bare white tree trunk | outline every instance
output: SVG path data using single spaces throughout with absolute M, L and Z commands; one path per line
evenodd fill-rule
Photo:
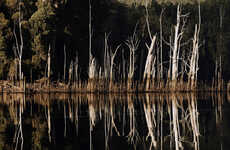
M 150 47 L 146 42 L 146 46 L 148 50 L 148 54 L 146 60 L 144 73 L 143 78 L 146 79 L 146 90 L 150 89 L 149 88 L 150 82 L 150 79 L 151 75 L 154 81 L 155 77 L 156 67 L 155 69 L 156 56 L 154 54 L 154 48 L 156 39 L 156 35 L 152 36 L 150 29 L 149 21 L 149 17 L 147 7 L 145 7 L 146 11 L 146 21 L 149 37 L 151 40 L 151 42 Z
M 96 73 L 96 61 L 94 57 L 93 59 L 92 52 L 92 11 L 91 0 L 89 0 L 89 79 L 93 79 L 95 77 Z
M 22 68 L 21 66 L 22 62 L 23 46 L 25 45 L 23 45 L 24 43 L 22 33 L 22 29 L 21 16 L 22 18 L 21 13 L 21 0 L 20 0 L 18 6 L 19 4 L 19 15 L 18 19 L 19 31 L 19 37 L 20 39 L 18 40 L 18 38 L 16 34 L 15 27 L 14 25 L 14 29 L 13 32 L 16 43 L 16 48 L 14 50 L 15 56 L 18 60 L 19 72 L 19 80 L 22 80 L 23 79 Z M 19 41 L 20 40 L 20 43 Z
M 113 53 L 111 57 L 111 61 L 110 65 L 111 63 L 110 70 L 110 80 L 113 80 L 114 76 L 113 74 L 114 72 L 113 73 L 114 65 L 114 60 L 118 50 L 119 49 L 121 45 L 118 45 L 116 48 L 114 53 Z
M 173 82 L 176 82 L 178 74 L 178 59 L 177 61 L 178 53 L 178 48 L 179 32 L 180 25 L 181 9 L 179 4 L 177 7 L 177 23 L 175 27 L 174 42 L 173 46 L 172 59 L 172 76 L 171 78 Z
M 69 86 L 72 80 L 73 68 L 73 61 L 71 61 L 69 69 L 69 76 L 68 80 L 68 84 Z
M 97 70 L 96 67 L 97 65 L 96 58 L 93 58 L 91 63 L 89 67 L 89 79 L 94 79 L 95 78 L 97 74 Z
M 104 47 L 104 75 L 107 80 L 109 77 L 111 66 L 110 52 L 108 44 L 108 42 L 109 34 L 108 36 L 105 32 Z
M 136 25 L 133 35 L 126 40 L 126 45 L 128 46 L 129 50 L 129 64 L 128 79 L 128 90 L 130 90 L 132 85 L 132 80 L 134 76 L 135 66 L 135 62 L 136 62 L 135 58 L 135 54 L 139 46 L 140 41 L 137 36 L 136 31 L 136 27 L 137 27 Z
M 48 61 L 47 59 L 48 70 L 47 74 L 48 80 L 48 85 L 50 85 L 50 81 L 51 67 L 51 47 L 49 44 L 48 55 Z
M 114 65 L 114 60 L 118 50 L 119 49 L 121 45 L 118 45 L 115 50 L 113 54 L 112 49 L 111 52 L 108 44 L 108 41 L 109 35 L 105 34 L 104 45 L 105 43 L 104 47 L 105 51 L 104 49 L 104 75 L 106 79 L 109 79 L 109 89 L 112 89 L 112 84 L 114 77 L 114 71 L 113 73 Z
M 126 77 L 126 63 L 124 55 L 124 49 L 122 49 L 122 78 L 125 79 Z
M 137 36 L 136 31 L 136 26 L 133 34 L 133 35 L 126 40 L 126 44 L 128 47 L 130 52 L 129 55 L 130 53 L 129 62 L 129 69 L 128 78 L 132 79 L 134 77 L 135 63 L 135 53 L 138 48 L 140 42 Z
M 198 46 L 199 42 L 198 44 L 199 40 L 199 35 L 198 31 L 199 32 L 197 28 L 197 25 L 195 25 L 195 32 L 194 30 L 195 34 L 194 32 L 193 44 L 192 53 L 190 61 L 189 79 L 189 81 L 191 85 L 190 85 L 192 89 L 195 85 L 196 75 L 196 73 L 198 69 L 195 67 L 197 67 L 196 63 L 198 63 L 197 60 L 198 62 L 197 56 L 198 58 L 198 50 L 199 44 Z
M 149 82 L 151 75 L 155 76 L 153 74 L 155 73 L 153 73 L 155 70 L 155 63 L 156 59 L 153 52 L 154 47 L 156 38 L 156 36 L 155 36 L 151 39 L 151 43 L 150 48 L 146 43 L 146 45 L 148 49 L 148 53 L 145 66 L 144 75 L 143 74 L 144 79 L 148 80 L 147 81 L 146 86 L 146 91 L 149 87 L 150 81 Z
M 198 49 L 199 51 L 199 36 L 201 20 L 200 9 L 200 3 L 198 7 L 199 9 L 199 23 L 198 27 L 196 23 L 195 28 L 193 40 L 192 54 L 191 55 L 189 67 L 190 67 L 188 78 L 189 78 L 190 88 L 194 88 L 196 87 L 197 73 L 199 68 L 198 67 L 199 53 Z
M 162 81 L 163 78 L 163 34 L 162 27 L 163 29 L 162 24 L 162 20 L 164 9 L 161 11 L 160 17 L 159 21 L 160 19 L 160 77 Z

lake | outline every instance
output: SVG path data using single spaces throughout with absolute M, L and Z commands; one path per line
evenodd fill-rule
M 148 150 L 152 149 L 163 150 L 177 150 L 181 149 L 188 150 L 228 150 L 230 145 L 230 96 L 226 93 L 173 93 L 133 94 L 74 94 L 68 94 L 52 93 L 50 94 L 37 94 L 33 95 L 15 94 L 6 94 L 0 95 L 0 149 L 9 150 L 54 150 L 58 149 L 67 150 L 79 149 L 90 150 Z

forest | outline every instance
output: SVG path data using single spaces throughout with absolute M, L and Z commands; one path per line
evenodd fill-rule
M 46 80 L 48 84 L 52 83 L 61 82 L 69 86 L 77 82 L 79 86 L 88 89 L 93 86 L 98 86 L 97 90 L 104 87 L 110 89 L 116 87 L 121 90 L 123 85 L 131 90 L 142 89 L 149 90 L 155 88 L 170 87 L 175 88 L 179 82 L 189 84 L 189 89 L 197 86 L 197 83 L 206 83 L 210 85 L 216 85 L 220 83 L 226 83 L 230 78 L 230 53 L 228 49 L 230 45 L 230 29 L 228 28 L 230 24 L 230 0 L 145 0 L 141 1 L 133 0 L 86 0 L 82 1 L 70 0 L 0 0 L 0 80 L 7 81 L 11 81 L 15 85 L 15 81 L 25 80 L 29 84 L 37 81 Z M 184 89 L 184 84 L 180 89 Z

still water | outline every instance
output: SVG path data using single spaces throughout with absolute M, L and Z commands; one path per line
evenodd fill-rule
M 227 93 L 208 93 L 204 94 L 198 93 L 183 93 L 175 94 L 147 94 L 131 95 L 127 94 L 117 95 L 96 95 L 90 94 L 86 95 L 52 94 L 25 95 L 15 94 L 5 94 L 0 96 L 0 149 L 9 150 L 49 150 L 53 149 L 72 150 L 133 150 L 147 150 L 151 149 L 164 150 L 228 150 L 230 145 L 230 99 Z

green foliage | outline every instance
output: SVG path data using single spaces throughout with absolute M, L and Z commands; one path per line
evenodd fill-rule
M 32 63 L 36 68 L 40 68 L 41 69 L 45 67 L 41 64 L 45 64 L 46 58 L 47 56 L 48 46 L 51 42 L 53 40 L 56 27 L 56 18 L 54 9 L 50 3 L 43 4 L 42 2 L 38 2 L 37 5 L 38 9 L 32 15 L 29 20 L 30 28 L 30 32 L 33 39 L 31 42 L 33 52 L 34 50 L 34 54 L 32 57 Z

